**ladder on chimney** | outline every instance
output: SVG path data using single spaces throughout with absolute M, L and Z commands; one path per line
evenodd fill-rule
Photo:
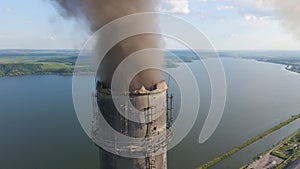
M 151 126 L 153 122 L 152 119 L 153 121 L 152 112 L 152 108 L 150 107 L 146 108 L 144 108 L 144 112 L 146 124 L 147 127 L 146 130 L 145 138 L 149 138 L 150 136 L 150 132 Z
M 169 95 L 167 92 L 167 100 L 166 98 L 167 102 L 166 100 L 167 104 L 167 129 L 171 128 L 174 121 L 174 113 L 173 115 L 174 107 L 174 97 L 172 93 L 169 97 Z
M 152 161 L 150 157 L 146 157 L 145 160 L 146 165 L 146 169 L 156 169 L 155 165 L 155 161 L 153 158 Z
M 123 106 L 124 110 L 124 118 L 121 114 L 120 117 L 122 122 L 121 133 L 125 134 L 123 135 L 128 135 L 128 121 L 127 117 L 128 111 L 128 105 L 126 104 L 124 105 L 122 105 L 121 109 Z

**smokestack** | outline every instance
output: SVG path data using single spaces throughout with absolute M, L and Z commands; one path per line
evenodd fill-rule
M 120 105 L 114 105 L 111 91 L 102 87 L 102 83 L 98 83 L 97 88 L 97 100 L 95 105 L 99 106 L 99 108 L 105 120 L 117 133 L 134 138 L 139 138 L 146 141 L 133 143 L 125 141 L 125 142 L 114 133 L 106 130 L 103 123 L 95 124 L 93 130 L 93 140 L 101 144 L 100 151 L 100 169 L 167 169 L 167 144 L 173 134 L 168 130 L 173 120 L 172 105 L 173 101 L 173 97 L 167 96 L 167 84 L 163 81 L 156 84 L 156 89 L 151 91 L 143 89 L 129 94 L 130 102 L 138 110 L 142 110 L 139 112 L 133 110 L 129 103 L 125 102 Z M 128 116 L 133 115 L 133 114 L 140 119 L 140 121 L 144 120 L 146 122 L 144 123 L 135 122 L 128 119 Z M 116 106 L 124 110 L 123 116 L 119 113 Z M 100 112 L 96 113 L 96 119 L 99 119 Z
M 282 24 L 286 27 L 296 36 L 299 41 L 300 39 L 300 23 L 299 19 L 300 9 L 300 1 L 298 0 L 274 0 L 275 10 L 279 13 Z
M 136 76 L 131 80 L 125 71 L 121 79 L 117 79 L 119 84 L 129 84 L 129 90 L 121 87 L 117 89 L 118 94 L 129 98 L 131 104 L 134 108 L 130 107 L 128 102 L 123 102 L 118 105 L 114 104 L 112 93 L 116 91 L 112 91 L 112 80 L 114 73 L 122 61 L 130 55 L 138 51 L 145 49 L 161 48 L 162 44 L 160 36 L 150 34 L 140 34 L 123 40 L 117 43 L 113 48 L 109 50 L 100 64 L 97 74 L 97 93 L 94 102 L 96 109 L 102 112 L 95 111 L 96 121 L 92 135 L 94 141 L 100 140 L 103 145 L 99 146 L 100 158 L 100 169 L 150 169 L 154 168 L 159 169 L 167 169 L 167 143 L 170 138 L 170 134 L 169 129 L 173 120 L 172 109 L 173 97 L 169 97 L 167 93 L 168 88 L 159 70 L 149 69 L 138 72 Z M 52 0 L 58 8 L 60 13 L 67 18 L 75 18 L 85 22 L 88 26 L 90 32 L 93 33 L 107 24 L 121 17 L 132 14 L 148 12 L 155 12 L 157 0 Z M 117 139 L 117 136 L 106 130 L 102 123 L 96 120 L 101 114 L 107 123 L 118 133 L 133 138 L 141 138 L 147 141 L 145 144 L 137 145 L 124 144 Z M 156 52 L 146 54 L 147 57 L 138 57 L 129 65 L 136 68 L 141 68 L 143 64 L 150 63 L 157 68 L 162 67 L 162 57 L 156 57 L 164 54 Z M 145 18 L 148 24 L 142 26 L 151 28 L 158 29 L 158 19 L 155 15 Z M 138 27 L 140 23 L 127 23 L 129 24 L 121 27 L 115 26 L 114 31 L 111 36 L 118 33 L 133 27 Z M 98 41 L 96 45 L 96 53 L 100 53 L 102 44 L 107 43 Z M 129 120 L 126 116 L 132 115 L 136 116 L 139 122 Z M 125 115 L 118 113 L 119 108 L 125 110 Z M 123 153 L 129 156 L 123 156 L 119 153 Z M 133 155 L 140 155 L 139 157 Z

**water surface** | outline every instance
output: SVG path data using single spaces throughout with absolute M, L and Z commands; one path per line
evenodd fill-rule
M 73 108 L 71 88 L 72 76 L 25 76 L 23 77 L 8 77 L 0 78 L 0 169 L 7 169 L 80 169 L 84 168 L 93 169 L 98 168 L 98 156 L 97 149 L 81 128 Z M 223 62 L 227 78 L 228 94 L 224 115 L 220 124 L 213 136 L 204 144 L 198 144 L 198 137 L 209 108 L 210 98 L 210 85 L 205 70 L 199 60 L 189 64 L 195 73 L 200 85 L 201 102 L 199 114 L 196 123 L 191 131 L 183 141 L 168 153 L 168 164 L 170 169 L 187 169 L 194 168 L 254 136 L 287 119 L 292 115 L 300 112 L 300 75 L 283 70 L 283 65 L 259 62 L 252 60 L 225 58 Z M 248 161 L 300 127 L 299 120 L 243 150 L 213 168 L 237 168 Z M 180 102 L 179 94 L 174 86 L 169 85 L 176 98 L 176 102 Z M 190 112 L 185 112 L 188 117 Z

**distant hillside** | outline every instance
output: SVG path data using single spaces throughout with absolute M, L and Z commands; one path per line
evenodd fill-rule
M 71 75 L 73 71 L 76 61 L 80 51 L 76 50 L 0 50 L 0 76 L 11 76 L 34 75 L 46 75 L 50 74 L 63 75 Z M 219 57 L 230 57 L 234 58 L 255 59 L 261 61 L 287 65 L 287 69 L 296 72 L 300 73 L 300 51 L 218 51 Z M 164 67 L 169 68 L 174 68 L 178 67 L 178 63 L 183 62 L 192 62 L 195 60 L 199 60 L 198 56 L 192 51 L 186 50 L 171 50 L 165 53 L 164 63 Z M 207 50 L 198 51 L 202 60 L 207 58 L 215 57 L 215 52 Z M 84 67 L 85 69 L 88 67 Z
M 80 52 L 76 50 L 0 50 L 0 76 L 11 76 L 34 75 L 47 75 L 51 74 L 60 75 L 72 75 L 73 71 L 77 58 Z M 171 53 L 166 53 L 165 59 L 164 66 L 169 68 L 173 68 L 177 67 L 179 62 L 191 62 L 197 59 L 196 55 L 189 51 L 171 51 L 179 57 L 175 58 Z

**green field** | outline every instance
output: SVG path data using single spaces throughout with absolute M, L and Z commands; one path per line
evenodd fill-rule
M 72 74 L 75 62 L 80 51 L 72 50 L 0 50 L 0 76 L 12 76 L 35 75 L 46 75 L 50 74 L 65 75 L 70 75 Z
M 74 67 L 72 63 L 68 62 L 51 62 L 43 61 L 46 59 L 43 57 L 32 57 L 15 57 L 11 58 L 0 58 L 0 76 L 12 76 L 33 75 L 54 74 L 64 75 L 68 75 L 72 74 L 73 70 Z
M 55 74 L 60 75 L 71 75 L 73 71 L 75 63 L 80 51 L 74 50 L 0 50 L 0 76 L 11 76 Z M 280 64 L 287 65 L 288 70 L 300 73 L 300 51 L 217 51 L 221 58 L 227 57 L 238 58 L 251 59 L 255 59 L 259 61 L 270 62 Z M 184 62 L 189 63 L 200 59 L 192 51 L 186 50 L 173 50 L 165 53 L 164 62 L 163 64 L 165 68 L 174 68 L 178 67 L 180 63 Z M 198 53 L 202 59 L 206 59 L 215 56 L 213 51 L 208 51 L 204 50 L 202 51 L 198 51 Z M 176 55 L 178 57 L 173 57 Z
M 72 75 L 73 71 L 77 58 L 79 51 L 69 50 L 0 50 L 0 77 L 7 76 L 12 76 L 35 75 L 47 75 L 51 74 L 60 75 Z M 165 54 L 163 66 L 166 68 L 175 68 L 179 66 L 178 63 L 186 62 L 188 63 L 198 59 L 192 52 L 182 51 L 172 51 L 177 54 L 177 58 L 172 55 L 168 53 Z M 89 69 L 88 67 L 83 65 L 83 69 Z

